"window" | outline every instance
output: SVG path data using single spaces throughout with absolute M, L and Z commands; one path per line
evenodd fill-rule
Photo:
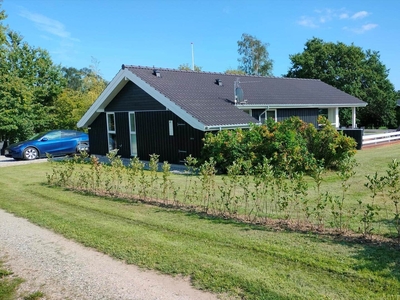
M 66 130 L 68 131 L 62 131 L 61 133 L 61 137 L 64 138 L 72 138 L 76 136 L 76 132 L 74 131 L 70 131 Z
M 130 136 L 130 146 L 131 156 L 137 156 L 137 146 L 136 129 L 136 125 L 135 114 L 136 113 L 133 112 L 129 113 L 129 118 Z
M 114 113 L 107 113 L 107 122 L 108 140 L 108 147 L 109 151 L 114 150 L 112 149 L 117 149 L 116 132 L 115 120 L 115 116 Z
M 265 121 L 269 119 L 270 118 L 271 118 L 276 121 L 276 110 L 265 110 L 261 115 L 260 113 L 258 120 L 259 118 L 259 123 L 260 121 L 263 125 L 265 122 Z
M 114 113 L 107 113 L 107 127 L 109 132 L 114 132 L 115 134 L 115 117 Z
M 61 137 L 61 131 L 55 131 L 51 132 L 45 135 L 44 138 L 47 138 L 47 140 L 51 140 L 60 139 Z
M 276 110 L 268 110 L 267 109 L 266 114 L 267 119 L 271 118 L 275 120 L 276 122 Z
M 319 109 L 318 114 L 320 116 L 322 116 L 326 118 L 327 119 L 329 119 L 328 110 L 329 109 Z

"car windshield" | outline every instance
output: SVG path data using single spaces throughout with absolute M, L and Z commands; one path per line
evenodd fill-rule
M 40 132 L 42 133 L 38 133 L 30 137 L 29 140 L 37 140 L 46 134 L 48 132 Z

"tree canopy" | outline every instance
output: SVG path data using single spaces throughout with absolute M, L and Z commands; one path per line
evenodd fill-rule
M 188 71 L 192 71 L 192 67 L 187 63 L 183 64 L 182 64 L 178 66 L 178 69 L 181 70 Z M 194 67 L 194 71 L 199 72 L 203 71 L 202 70 L 202 67 L 195 64 Z
M 291 66 L 286 76 L 289 77 L 318 79 L 362 100 L 369 104 L 364 108 L 358 108 L 357 114 L 360 126 L 377 127 L 383 126 L 392 127 L 396 126 L 395 110 L 396 102 L 396 95 L 393 84 L 388 79 L 389 71 L 380 60 L 379 52 L 368 50 L 363 52 L 363 49 L 352 44 L 348 45 L 340 42 L 336 43 L 326 42 L 318 38 L 314 38 L 307 41 L 303 52 L 298 54 L 290 55 Z M 340 110 L 340 122 L 345 125 L 350 123 L 351 116 L 347 110 Z
M 44 49 L 32 47 L 26 42 L 24 42 L 22 36 L 4 25 L 3 22 L 7 17 L 4 10 L 1 10 L 1 0 L 0 1 L 0 140 L 8 140 L 12 142 L 23 140 L 38 132 L 59 128 L 70 129 L 75 129 L 78 121 L 103 90 L 107 83 L 99 74 L 97 62 L 89 68 L 78 69 L 62 67 L 54 64 L 48 52 Z
M 61 92 L 63 87 L 64 82 L 60 71 L 60 67 L 53 64 L 48 52 L 42 49 L 29 46 L 22 38 L 19 34 L 11 30 L 7 30 L 6 34 L 6 38 L 2 46 L 2 51 L 0 75 L 0 129 L 1 135 L 11 140 L 17 140 L 24 139 L 36 132 L 38 132 L 48 129 L 52 124 L 54 120 L 52 113 L 55 100 Z
M 76 129 L 76 125 L 79 120 L 106 87 L 107 83 L 98 73 L 99 73 L 97 65 L 93 65 L 88 68 L 83 68 L 79 70 L 72 67 L 63 67 L 62 70 L 63 75 L 67 82 L 66 86 L 56 101 L 55 110 L 55 114 L 60 116 L 63 115 L 63 118 L 58 118 L 55 123 L 55 127 L 62 128 Z
M 243 75 L 247 74 L 242 70 L 238 69 L 228 69 L 223 73 L 227 74 L 236 75 Z
M 242 56 L 238 60 L 240 64 L 239 67 L 240 70 L 244 71 L 245 74 L 253 75 L 270 76 L 272 75 L 273 61 L 269 58 L 269 54 L 267 50 L 268 45 L 267 43 L 263 43 L 255 37 L 246 33 L 243 33 L 240 40 L 237 42 L 238 46 L 238 53 Z

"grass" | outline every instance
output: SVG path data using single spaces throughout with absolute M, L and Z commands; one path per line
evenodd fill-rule
M 17 277 L 12 277 L 13 273 L 9 270 L 4 268 L 2 263 L 0 260 L 0 299 L 6 300 L 10 300 L 15 299 L 17 287 L 22 283 L 22 279 L 21 279 Z
M 196 176 L 184 176 L 161 173 L 149 172 L 138 172 L 133 176 L 134 167 L 125 169 L 120 159 L 112 160 L 112 168 L 91 164 L 81 164 L 70 161 L 65 164 L 54 164 L 51 182 L 73 190 L 86 191 L 92 194 L 117 196 L 127 199 L 132 198 L 152 202 L 157 198 L 162 204 L 182 206 L 212 215 L 245 220 L 256 224 L 268 222 L 270 224 L 280 220 L 285 220 L 286 224 L 291 227 L 331 231 L 377 237 L 394 239 L 399 236 L 400 229 L 396 215 L 396 208 L 389 191 L 377 193 L 376 197 L 372 198 L 372 192 L 366 186 L 378 171 L 378 178 L 384 177 L 395 152 L 391 147 L 380 148 L 380 162 L 374 156 L 377 151 L 369 150 L 359 152 L 360 163 L 354 168 L 355 173 L 344 185 L 337 172 L 329 171 L 323 173 L 320 189 L 316 189 L 316 181 L 308 176 L 302 177 L 307 186 L 305 197 L 299 187 L 304 185 L 297 185 L 295 180 L 275 180 L 269 177 L 247 175 L 235 176 L 216 176 L 203 173 Z M 374 166 L 374 161 L 379 166 Z M 292 174 L 294 179 L 297 174 Z
M 388 244 L 361 243 L 357 240 L 343 239 L 332 236 L 270 229 L 266 227 L 240 223 L 204 215 L 115 199 L 84 195 L 46 185 L 46 174 L 52 171 L 49 163 L 0 168 L 0 207 L 17 215 L 109 255 L 144 268 L 157 270 L 167 274 L 189 276 L 196 287 L 234 298 L 257 299 L 394 299 L 400 295 L 400 261 L 399 250 Z M 394 146 L 363 150 L 357 154 L 358 166 L 355 182 L 363 182 L 366 174 L 384 170 L 400 146 Z M 368 197 L 359 184 L 350 188 L 356 197 Z M 335 179 L 328 174 L 326 181 L 336 185 Z
M 20 284 L 25 281 L 21 278 L 14 275 L 12 271 L 3 267 L 3 262 L 0 261 L 0 300 L 12 300 L 18 298 L 18 294 L 17 290 Z M 36 300 L 44 298 L 44 293 L 40 291 L 36 291 L 27 295 L 22 298 L 25 300 Z

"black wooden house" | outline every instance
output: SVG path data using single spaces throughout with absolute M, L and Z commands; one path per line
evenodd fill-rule
M 92 154 L 104 155 L 112 149 L 119 149 L 118 154 L 125 158 L 136 156 L 146 161 L 152 153 L 160 155 L 160 161 L 167 161 L 171 163 L 181 163 L 190 154 L 195 157 L 199 157 L 202 145 L 202 139 L 207 131 L 249 127 L 249 123 L 262 123 L 266 118 L 273 117 L 277 122 L 292 116 L 298 116 L 305 121 L 318 126 L 317 121 L 318 115 L 323 114 L 337 127 L 339 127 L 339 108 L 351 106 L 353 113 L 353 121 L 352 128 L 356 127 L 355 108 L 366 106 L 366 103 L 318 80 L 235 75 L 216 73 L 186 71 L 122 65 L 122 68 L 78 123 L 78 127 L 87 127 L 89 131 L 90 149 Z

